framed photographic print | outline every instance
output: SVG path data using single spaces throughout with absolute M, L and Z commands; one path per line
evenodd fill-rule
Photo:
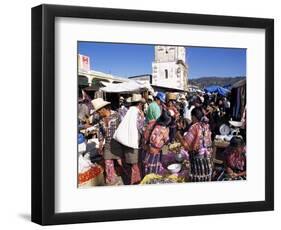
M 40 5 L 32 9 L 32 221 L 44 225 L 185 216 L 274 210 L 274 20 L 272 19 L 239 17 L 101 8 L 51 5 Z

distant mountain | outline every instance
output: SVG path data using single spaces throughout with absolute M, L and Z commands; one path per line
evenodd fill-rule
M 212 85 L 217 85 L 221 86 L 232 85 L 237 82 L 246 78 L 242 76 L 234 77 L 217 77 L 213 76 L 215 77 L 204 77 L 193 79 L 189 79 L 188 82 L 189 85 L 195 85 L 199 87 L 199 88 L 203 88 Z

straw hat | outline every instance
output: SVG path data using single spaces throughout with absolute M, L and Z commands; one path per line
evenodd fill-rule
M 167 99 L 168 101 L 171 100 L 176 100 L 176 94 L 174 93 L 168 93 L 167 95 Z
M 101 98 L 98 98 L 91 101 L 91 102 L 93 106 L 95 111 L 97 111 L 109 104 L 111 103 L 107 101 L 106 101 Z
M 132 97 L 131 102 L 140 102 L 145 103 L 145 101 L 142 97 L 141 94 L 133 94 Z
M 132 101 L 132 97 L 128 97 L 126 100 L 127 103 L 131 103 Z
M 179 98 L 179 100 L 186 100 L 186 97 L 183 95 L 182 94 Z
M 153 101 L 153 97 L 154 96 L 150 95 L 148 96 L 148 100 L 149 100 Z

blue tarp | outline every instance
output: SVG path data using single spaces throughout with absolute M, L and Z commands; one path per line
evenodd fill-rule
M 213 86 L 209 86 L 204 88 L 205 92 L 213 93 L 217 93 L 223 96 L 225 96 L 229 93 L 231 92 L 229 90 L 217 85 L 211 85 Z
M 232 84 L 226 84 L 228 85 L 224 85 L 223 88 L 230 90 L 232 86 Z

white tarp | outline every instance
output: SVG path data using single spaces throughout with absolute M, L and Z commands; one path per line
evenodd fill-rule
M 111 83 L 103 82 L 101 83 L 105 85 L 105 87 L 100 88 L 101 91 L 113 93 L 124 93 L 137 92 L 141 90 L 142 89 L 146 89 L 152 92 L 154 91 L 150 85 L 150 84 L 145 83 L 133 80 L 130 81 L 121 83 Z

